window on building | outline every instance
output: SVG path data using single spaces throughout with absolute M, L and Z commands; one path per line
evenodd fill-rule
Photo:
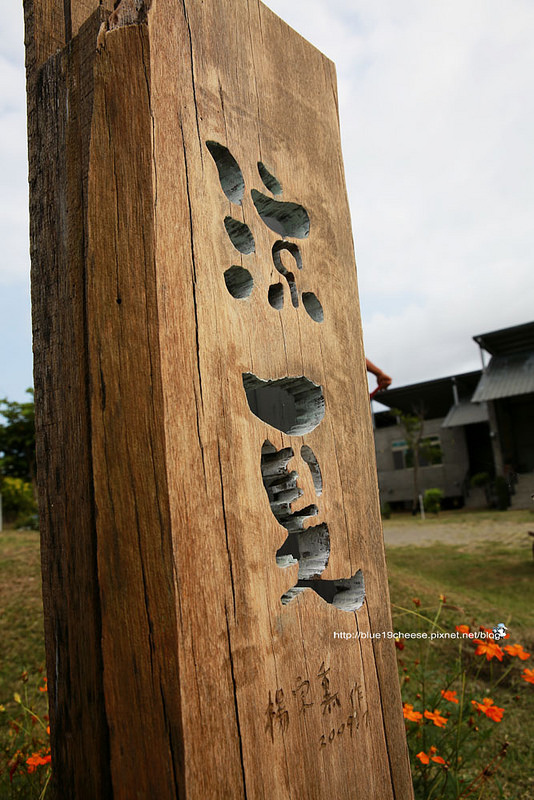
M 411 451 L 408 446 L 406 441 L 402 440 L 392 443 L 393 461 L 395 470 L 400 470 L 408 467 L 407 458 L 407 453 Z
M 420 446 L 419 459 L 419 465 L 423 467 L 442 464 L 443 458 L 440 437 L 437 435 L 432 435 L 424 438 Z
M 432 435 L 424 438 L 420 444 L 418 462 L 420 467 L 424 467 L 441 464 L 443 459 L 440 437 L 436 435 Z M 405 440 L 400 440 L 392 443 L 393 464 L 395 470 L 399 470 L 413 467 L 414 463 L 414 455 L 413 451 Z

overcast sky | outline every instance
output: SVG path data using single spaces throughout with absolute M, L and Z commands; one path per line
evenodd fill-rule
M 296 0 L 271 0 L 266 4 L 337 64 L 343 148 L 357 259 L 366 354 L 393 377 L 396 386 L 479 368 L 480 360 L 472 335 L 534 320 L 534 3 L 530 0 Z M 4 0 L 0 38 L 0 395 L 20 400 L 32 382 L 30 318 L 23 34 L 21 0 Z

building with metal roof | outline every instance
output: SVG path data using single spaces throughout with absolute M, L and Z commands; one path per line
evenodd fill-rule
M 472 402 L 483 402 L 487 404 L 493 436 L 495 467 L 498 473 L 528 474 L 534 472 L 534 322 L 474 336 L 481 349 L 484 367 L 482 376 L 472 398 Z M 489 364 L 485 366 L 484 351 L 491 356 Z
M 402 415 L 411 414 L 422 419 L 426 450 L 434 454 L 432 463 L 423 454 L 419 456 L 417 473 L 418 493 L 430 488 L 441 488 L 449 504 L 456 505 L 474 502 L 469 480 L 476 474 L 504 475 L 507 479 L 517 507 L 533 507 L 531 497 L 534 493 L 534 322 L 473 336 L 481 350 L 482 370 L 401 387 L 393 387 L 376 395 L 375 399 L 392 410 L 374 414 L 377 462 L 381 501 L 394 506 L 410 506 L 415 502 L 414 465 L 402 423 Z

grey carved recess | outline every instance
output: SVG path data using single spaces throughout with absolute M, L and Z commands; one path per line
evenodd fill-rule
M 261 475 L 272 513 L 287 532 L 286 540 L 276 554 L 276 563 L 282 570 L 298 565 L 297 583 L 284 593 L 280 600 L 285 606 L 309 588 L 326 602 L 341 610 L 351 612 L 361 607 L 365 599 L 364 578 L 360 569 L 350 578 L 327 580 L 320 578 L 328 565 L 330 554 L 330 534 L 327 521 L 314 525 L 310 521 L 320 513 L 315 503 L 299 508 L 292 508 L 303 494 L 297 471 L 289 467 L 295 455 L 291 447 L 278 449 L 267 439 L 263 445 L 260 458 Z M 306 209 L 298 203 L 275 199 L 253 188 L 250 195 L 261 222 L 281 237 L 271 246 L 271 260 L 280 277 L 279 282 L 269 285 L 268 302 L 275 311 L 282 312 L 285 307 L 286 283 L 291 306 L 298 312 L 301 307 L 314 322 L 324 322 L 324 309 L 316 294 L 311 290 L 299 291 L 297 278 L 304 266 L 299 246 L 290 238 L 305 239 L 310 235 L 310 218 Z M 304 375 L 265 379 L 247 371 L 241 376 L 250 412 L 269 426 L 292 437 L 301 437 L 311 432 L 322 422 L 326 411 L 323 389 Z M 241 207 L 246 190 L 243 174 L 237 161 L 227 147 L 210 139 L 206 145 L 215 162 L 222 191 L 231 203 Z M 243 300 L 251 296 L 254 286 L 253 274 L 244 266 L 232 265 L 224 271 L 224 282 L 229 293 L 235 300 Z M 244 257 L 255 252 L 255 237 L 248 225 L 229 214 L 222 220 L 231 243 Z M 318 458 L 309 445 L 302 443 L 300 454 L 310 471 L 316 496 L 321 497 L 323 490 L 322 474 Z M 282 187 L 275 175 L 261 162 L 257 162 L 258 173 L 266 189 L 273 195 L 281 195 Z

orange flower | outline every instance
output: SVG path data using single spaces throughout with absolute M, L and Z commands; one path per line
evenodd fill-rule
M 431 746 L 428 754 L 422 751 L 415 756 L 425 765 L 429 764 L 430 760 L 440 764 L 445 765 L 446 763 L 444 759 L 440 756 L 436 755 L 437 749 L 435 746 Z
M 444 604 L 446 604 L 446 596 L 444 594 L 440 594 L 439 597 L 440 601 Z
M 491 640 L 485 641 L 478 639 L 473 639 L 473 642 L 478 645 L 474 655 L 483 655 L 485 654 L 488 661 L 495 657 L 500 661 L 502 661 L 504 653 L 500 646 Z
M 534 669 L 531 669 L 525 668 L 521 677 L 527 682 L 534 684 Z
M 493 721 L 498 722 L 502 720 L 504 712 L 502 708 L 495 706 L 493 700 L 489 698 L 484 698 L 481 703 L 472 699 L 472 703 L 478 711 L 484 713 L 487 717 Z
M 47 677 L 44 677 L 44 685 L 43 687 L 39 687 L 39 691 L 44 693 L 48 691 L 47 684 Z
M 404 718 L 408 720 L 408 721 L 419 722 L 423 719 L 423 715 L 419 712 L 413 710 L 413 704 L 403 703 L 403 710 Z
M 424 711 L 424 717 L 431 720 L 438 727 L 444 727 L 447 722 L 447 718 L 440 715 L 439 710 L 435 709 L 433 713 L 427 710 Z
M 412 601 L 418 608 L 421 604 L 421 602 L 419 598 L 418 597 L 414 597 L 413 599 L 412 597 Z
M 399 639 L 397 636 L 395 639 L 395 647 L 401 651 L 404 650 L 405 646 L 403 639 Z
M 464 634 L 468 634 L 470 631 L 470 629 L 468 625 L 463 624 L 461 625 L 456 625 L 456 630 L 460 633 Z
M 486 712 L 486 716 L 494 722 L 498 722 L 502 721 L 503 715 L 505 710 L 496 706 L 492 706 L 487 708 Z
M 450 702 L 458 704 L 460 702 L 459 701 L 456 695 L 456 691 L 447 691 L 441 690 L 441 694 L 444 699 Z
M 28 768 L 28 773 L 33 773 L 38 766 L 45 765 L 51 763 L 51 756 L 48 752 L 48 754 L 36 752 L 31 755 L 26 761 Z
M 522 660 L 526 660 L 530 657 L 530 653 L 526 652 L 520 644 L 516 644 L 514 645 L 505 645 L 504 650 L 511 656 L 517 656 Z

